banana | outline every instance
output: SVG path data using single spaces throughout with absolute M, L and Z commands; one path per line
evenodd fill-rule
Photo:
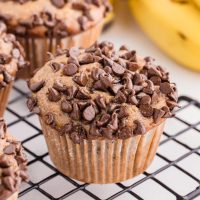
M 167 53 L 171 57 L 179 63 L 192 69 L 200 72 L 200 9 L 198 7 L 198 2 L 200 6 L 200 0 L 129 0 L 130 7 L 132 12 L 136 19 L 143 29 L 157 45 Z
M 104 23 L 104 27 L 105 29 L 108 25 L 109 27 L 109 25 L 113 20 L 115 16 L 114 13 L 114 7 L 113 10 L 109 13 L 108 14 L 105 19 Z M 114 4 L 114 0 L 109 0 L 113 7 Z

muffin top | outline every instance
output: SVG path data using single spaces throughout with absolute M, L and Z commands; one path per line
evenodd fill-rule
M 177 105 L 177 90 L 175 84 L 170 82 L 168 74 L 161 66 L 155 64 L 153 59 L 149 57 L 143 58 L 139 57 L 135 51 L 128 50 L 125 46 L 121 46 L 119 50 L 115 50 L 113 44 L 109 42 L 104 42 L 100 43 L 96 43 L 92 46 L 86 49 L 72 48 L 68 50 L 64 50 L 58 49 L 56 57 L 51 55 L 51 60 L 35 73 L 34 77 L 28 82 L 29 87 L 33 95 L 29 98 L 27 103 L 29 110 L 39 114 L 45 123 L 52 128 L 57 130 L 59 135 L 68 134 L 75 143 L 79 143 L 84 139 L 106 138 L 111 139 L 119 138 L 122 139 L 130 137 L 134 135 L 143 134 L 167 118 L 173 116 L 172 111 Z
M 22 181 L 27 181 L 27 161 L 23 152 L 23 149 L 20 143 L 20 142 L 17 141 L 11 136 L 6 132 L 6 127 L 5 123 L 3 119 L 0 119 L 0 198 L 1 200 L 5 200 L 11 196 L 13 194 L 19 190 L 20 185 Z
M 6 33 L 6 25 L 2 22 L 0 20 L 0 90 L 3 88 L 14 79 L 14 77 L 18 69 L 25 67 L 27 64 L 24 59 L 24 51 L 20 44 L 16 40 L 14 35 Z
M 0 19 L 4 20 L 8 26 L 10 32 L 14 33 L 18 35 L 30 35 L 33 37 L 46 37 L 44 36 L 53 37 L 51 36 L 65 37 L 69 35 L 73 35 L 81 32 L 90 28 L 98 23 L 102 22 L 102 20 L 110 9 L 110 5 L 108 0 L 2 0 L 0 3 Z

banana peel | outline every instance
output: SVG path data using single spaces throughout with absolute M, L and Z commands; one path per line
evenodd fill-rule
M 181 64 L 193 70 L 200 71 L 200 0 L 129 0 L 129 4 L 132 12 L 136 20 L 142 28 L 157 45 L 171 57 L 176 61 Z

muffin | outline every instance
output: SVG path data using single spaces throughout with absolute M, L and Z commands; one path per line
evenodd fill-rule
M 6 25 L 2 22 L 0 20 L 0 116 L 2 116 L 4 112 L 6 107 L 9 94 L 12 87 L 15 76 L 18 69 L 24 68 L 27 64 L 24 59 L 24 51 L 16 39 L 14 35 L 6 33 Z
M 19 77 L 24 78 L 30 77 L 35 68 L 40 67 L 46 62 L 47 52 L 55 53 L 56 48 L 59 46 L 62 48 L 68 48 L 75 46 L 88 47 L 94 43 L 100 35 L 106 14 L 111 9 L 108 0 L 58 0 L 60 1 L 52 0 L 35 0 L 15 1 L 9 0 L 9 1 L 0 1 L 0 19 L 4 20 L 8 26 L 9 31 L 15 34 L 25 49 L 27 57 L 31 64 L 30 68 L 25 70 L 19 74 Z M 15 12 L 12 11 L 14 7 Z
M 168 73 L 160 66 L 155 64 L 153 59 L 149 57 L 143 58 L 139 57 L 135 51 L 128 50 L 125 46 L 121 46 L 119 50 L 114 49 L 114 45 L 109 42 L 96 43 L 87 49 L 72 49 L 60 51 L 60 54 L 47 63 L 29 80 L 28 85 L 33 95 L 28 99 L 27 103 L 29 110 L 38 114 L 42 129 L 47 143 L 50 156 L 57 169 L 64 174 L 70 177 L 84 182 L 93 183 L 110 183 L 119 182 L 133 177 L 141 173 L 149 166 L 153 159 L 161 137 L 166 119 L 173 116 L 172 111 L 177 105 L 177 90 L 175 84 L 170 82 Z
M 0 199 L 3 200 L 17 200 L 18 198 L 19 187 L 20 187 L 22 181 L 27 181 L 27 160 L 25 157 L 22 146 L 21 146 L 20 142 L 16 141 L 17 140 L 10 135 L 9 135 L 6 130 L 6 126 L 4 121 L 1 117 L 0 122 Z
M 112 24 L 114 20 L 115 16 L 115 14 L 114 10 L 111 10 L 107 15 L 104 22 L 104 30 L 108 29 Z M 114 0 L 109 0 L 112 6 L 113 4 L 114 6 Z

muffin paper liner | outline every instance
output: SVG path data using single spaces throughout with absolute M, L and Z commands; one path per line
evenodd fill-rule
M 134 177 L 144 172 L 151 163 L 155 155 L 164 127 L 165 121 L 153 128 L 143 135 L 134 136 L 130 138 L 126 139 L 106 140 L 108 139 L 85 140 L 80 144 L 76 144 L 70 139 L 68 135 L 60 136 L 57 131 L 46 125 L 41 117 L 40 121 L 47 144 L 51 159 L 58 170 L 65 175 L 83 182 L 92 183 L 100 183 L 100 184 L 120 182 Z
M 1 89 L 0 92 L 0 117 L 2 117 L 6 108 L 9 96 L 9 94 L 12 88 L 13 84 L 13 82 L 10 82 L 6 87 Z
M 76 35 L 63 38 L 55 38 L 50 35 L 49 37 L 43 38 L 34 38 L 26 36 L 27 37 L 17 37 L 17 40 L 22 44 L 24 48 L 26 53 L 26 57 L 30 62 L 30 66 L 18 72 L 17 77 L 18 78 L 26 79 L 31 77 L 33 74 L 34 70 L 38 68 L 43 66 L 47 60 L 47 52 L 55 53 L 58 46 L 64 49 L 76 46 L 87 48 L 91 45 L 97 40 L 101 33 L 103 25 L 103 20 L 97 24 L 93 27 L 81 33 Z

